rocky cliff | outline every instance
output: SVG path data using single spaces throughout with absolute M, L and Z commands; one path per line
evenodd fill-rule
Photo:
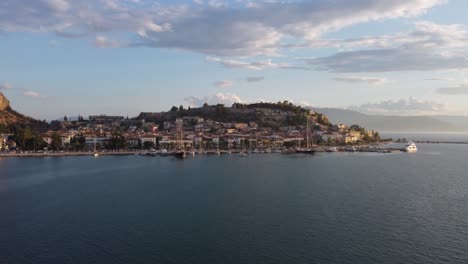
M 0 92 L 0 111 L 3 111 L 10 108 L 10 103 L 6 97 Z
M 31 125 L 35 127 L 36 127 L 42 124 L 42 122 L 33 119 L 29 117 L 23 115 L 15 111 L 11 108 L 9 100 L 0 92 L 0 125 L 7 126 L 12 125 L 10 124 Z

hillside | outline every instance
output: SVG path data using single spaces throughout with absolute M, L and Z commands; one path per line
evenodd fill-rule
M 142 113 L 135 119 L 154 122 L 161 124 L 166 121 L 171 121 L 181 117 L 200 117 L 220 122 L 256 122 L 259 126 L 277 128 L 284 126 L 300 126 L 306 124 L 306 116 L 309 110 L 285 102 L 283 103 L 275 103 L 235 104 L 231 107 L 226 107 L 223 105 L 206 106 L 198 108 L 185 109 L 181 110 L 174 108 L 171 111 L 158 113 Z M 316 123 L 327 126 L 329 123 L 327 118 L 321 114 L 312 114 Z
M 0 125 L 5 127 L 13 124 L 22 125 L 26 125 L 36 127 L 40 127 L 44 124 L 43 123 L 34 119 L 21 114 L 15 111 L 11 108 L 9 100 L 0 92 Z
M 342 123 L 348 125 L 357 124 L 366 127 L 366 128 L 380 131 L 393 132 L 455 132 L 468 131 L 468 117 L 431 116 L 396 116 L 374 115 L 369 115 L 350 110 L 331 108 L 315 108 L 315 110 L 323 113 L 328 116 L 333 123 Z

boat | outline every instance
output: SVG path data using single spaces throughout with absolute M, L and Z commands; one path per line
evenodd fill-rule
M 348 152 L 356 152 L 357 150 L 358 149 L 354 146 L 351 146 L 347 147 L 344 149 Z
M 338 152 L 338 148 L 336 147 L 330 147 L 326 149 L 326 152 Z
M 178 147 L 176 151 L 172 152 L 172 155 L 177 158 L 181 159 L 185 159 L 187 156 L 186 154 L 185 147 L 183 144 L 183 123 L 182 119 L 178 118 L 177 120 L 176 118 L 176 130 L 178 131 L 179 135 L 178 143 Z
M 309 117 L 307 117 L 306 120 L 306 148 L 296 148 L 295 151 L 296 153 L 305 154 L 314 154 L 315 152 L 315 150 L 314 149 L 310 147 L 310 138 L 309 133 L 310 135 L 309 122 Z
M 405 146 L 405 152 L 412 153 L 417 152 L 418 150 L 416 144 L 412 141 L 408 142 Z
M 169 154 L 167 150 L 168 149 L 161 149 L 159 153 L 159 155 L 164 156 L 168 156 Z
M 94 142 L 94 152 L 93 156 L 96 158 L 100 156 L 99 155 L 96 149 L 96 139 Z
M 247 154 L 246 153 L 242 151 L 243 152 L 240 152 L 238 156 L 241 157 L 247 157 Z
M 186 157 L 186 152 L 184 151 L 175 151 L 177 152 L 173 152 L 173 155 L 177 158 L 181 159 L 185 159 Z
M 295 151 L 296 153 L 303 154 L 314 154 L 315 152 L 316 151 L 310 148 L 296 148 Z

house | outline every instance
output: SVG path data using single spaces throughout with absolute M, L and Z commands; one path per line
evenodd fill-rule
M 128 138 L 127 141 L 128 146 L 131 148 L 135 148 L 139 146 L 140 140 L 139 138 Z
M 140 141 L 143 146 L 145 143 L 146 142 L 152 142 L 155 146 L 157 142 L 157 137 L 153 136 L 142 136 L 141 138 L 140 136 Z
M 325 142 L 336 142 L 334 143 L 342 142 L 343 136 L 338 133 L 326 133 L 321 136 L 322 141 Z
M 108 142 L 109 138 L 107 137 L 106 137 L 88 136 L 86 137 L 85 138 L 85 144 L 88 145 L 104 145 Z
M 236 123 L 235 126 L 236 129 L 241 130 L 245 130 L 250 126 L 246 123 Z
M 352 136 L 348 134 L 348 136 L 347 134 L 344 138 L 344 143 L 348 144 L 352 144 L 357 142 L 359 139 L 358 137 L 354 136 Z

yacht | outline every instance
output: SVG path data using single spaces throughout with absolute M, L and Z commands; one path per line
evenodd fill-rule
M 405 146 L 405 151 L 409 153 L 412 153 L 417 152 L 418 149 L 417 148 L 416 144 L 412 141 L 408 142 Z
M 327 152 L 338 152 L 338 148 L 336 147 L 330 147 L 324 150 Z
M 304 154 L 315 154 L 315 150 L 310 146 L 310 136 L 309 121 L 309 117 L 307 117 L 306 120 L 306 148 L 302 148 L 300 147 L 295 149 L 296 154 L 297 153 Z
M 182 150 L 180 151 L 173 152 L 173 155 L 177 158 L 181 159 L 185 159 L 186 157 L 186 152 Z
M 295 151 L 296 153 L 305 154 L 315 154 L 315 150 L 310 148 L 296 148 Z
M 167 149 L 161 149 L 159 153 L 161 156 L 168 156 L 170 154 Z

